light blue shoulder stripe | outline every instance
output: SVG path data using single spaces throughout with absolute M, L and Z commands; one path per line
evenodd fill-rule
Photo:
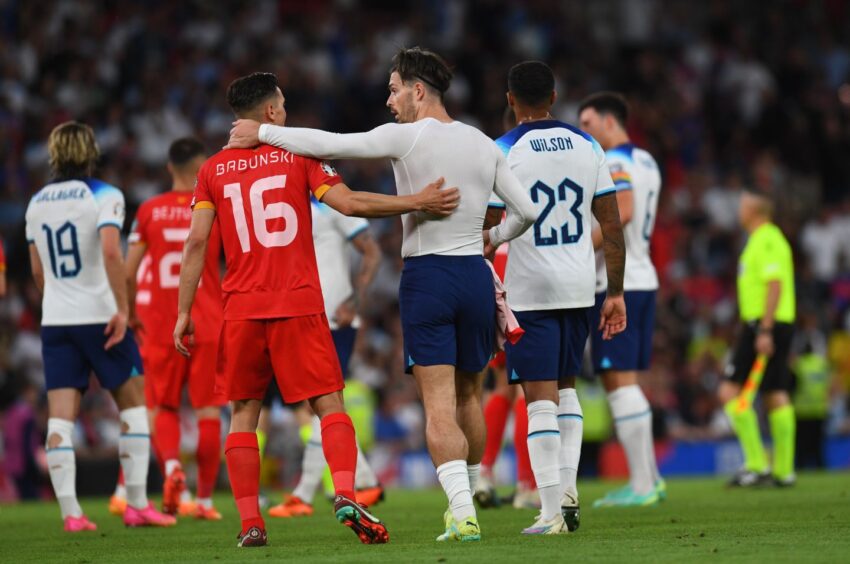
M 370 225 L 366 224 L 358 227 L 351 232 L 347 235 L 347 239 L 350 241 L 354 239 L 358 236 L 365 231 L 369 229 Z
M 123 194 L 120 189 L 110 184 L 95 178 L 87 178 L 82 180 L 90 189 L 94 197 L 97 201 L 110 196 L 120 196 L 123 200 Z
M 606 154 L 609 157 L 618 157 L 628 161 L 629 162 L 633 162 L 633 155 L 634 145 L 630 143 L 626 143 L 610 149 L 609 149 Z
M 619 191 L 624 188 L 619 188 L 616 186 L 612 186 L 598 191 L 592 197 L 595 198 L 606 195 L 611 193 L 615 193 Z

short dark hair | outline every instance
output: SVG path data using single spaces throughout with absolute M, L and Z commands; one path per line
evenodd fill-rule
M 588 108 L 593 108 L 598 114 L 609 114 L 615 117 L 621 126 L 625 127 L 628 119 L 629 108 L 625 97 L 621 93 L 610 91 L 602 91 L 591 95 L 582 100 L 579 106 L 579 114 Z
M 555 87 L 554 74 L 548 65 L 540 61 L 524 61 L 513 66 L 508 73 L 508 88 L 517 100 L 523 104 L 534 107 L 538 107 L 547 103 Z
M 397 72 L 403 82 L 407 83 L 418 79 L 438 92 L 441 101 L 444 93 L 449 89 L 453 74 L 445 60 L 434 52 L 417 47 L 403 48 L 393 57 L 393 65 L 389 73 Z
M 277 77 L 273 73 L 261 72 L 257 72 L 235 79 L 227 88 L 227 101 L 233 111 L 237 115 L 241 115 L 255 108 L 259 104 L 274 95 L 278 87 Z
M 173 165 L 177 167 L 182 167 L 195 158 L 199 156 L 206 156 L 205 146 L 199 140 L 193 137 L 185 137 L 175 140 L 170 146 L 168 156 L 168 161 Z

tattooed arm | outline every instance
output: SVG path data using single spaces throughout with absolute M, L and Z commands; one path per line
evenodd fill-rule
M 625 244 L 616 197 L 615 193 L 610 193 L 594 198 L 592 208 L 593 213 L 600 225 L 603 239 L 602 246 L 605 258 L 608 281 L 608 286 L 606 299 L 601 312 L 599 329 L 603 331 L 603 338 L 609 339 L 626 328 L 626 315 L 625 302 L 623 296 L 623 282 L 625 266 Z

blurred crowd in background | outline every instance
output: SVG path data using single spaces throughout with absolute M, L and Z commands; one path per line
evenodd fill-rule
M 277 73 L 286 97 L 289 124 L 344 132 L 368 130 L 392 119 L 384 105 L 390 58 L 400 46 L 422 45 L 441 53 L 456 70 L 446 101 L 450 114 L 496 137 L 505 132 L 506 78 L 509 67 L 520 60 L 539 59 L 550 63 L 558 79 L 555 118 L 575 124 L 578 101 L 599 89 L 620 90 L 631 100 L 629 130 L 634 142 L 652 152 L 663 169 L 664 183 L 652 246 L 661 284 L 653 366 L 642 382 L 654 409 L 658 438 L 697 440 L 721 437 L 729 431 L 715 394 L 736 324 L 735 275 L 744 236 L 736 221 L 740 188 L 753 185 L 775 196 L 777 221 L 794 246 L 800 326 L 794 348 L 803 416 L 823 421 L 826 433 L 850 433 L 846 392 L 850 384 L 850 4 L 841 0 L 760 2 L 648 0 L 596 0 L 590 2 L 551 0 L 259 0 L 255 2 L 137 2 L 65 0 L 35 2 L 0 0 L 0 228 L 8 260 L 9 293 L 0 303 L 0 412 L 7 474 L 35 469 L 45 416 L 38 327 L 40 298 L 30 279 L 22 216 L 30 196 L 48 180 L 46 137 L 53 126 L 71 118 L 93 125 L 103 156 L 98 175 L 126 192 L 129 228 L 137 204 L 169 187 L 164 164 L 169 143 L 177 137 L 196 134 L 213 153 L 225 143 L 232 118 L 223 95 L 231 79 L 260 69 Z M 351 374 L 374 391 L 376 404 L 375 438 L 380 456 L 423 447 L 422 414 L 412 379 L 404 374 L 397 294 L 401 268 L 399 220 L 371 222 L 385 256 L 365 307 Z M 93 456 L 113 448 L 119 431 L 111 403 L 102 392 L 86 396 L 79 443 Z M 337 162 L 347 183 L 355 188 L 390 193 L 395 189 L 388 162 Z M 297 449 L 297 433 L 281 433 L 270 455 Z M 278 424 L 289 416 L 278 410 Z

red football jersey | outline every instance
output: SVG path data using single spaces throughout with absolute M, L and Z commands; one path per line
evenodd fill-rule
M 140 268 L 140 274 L 143 284 L 138 293 L 149 292 L 149 301 L 146 309 L 140 317 L 146 329 L 145 338 L 157 342 L 172 343 L 170 332 L 176 322 L 178 303 L 179 278 L 183 247 L 191 226 L 191 194 L 172 191 L 151 198 L 140 206 L 132 228 L 129 240 L 131 244 L 143 243 L 147 248 L 146 257 Z M 195 339 L 199 342 L 217 342 L 220 333 L 223 314 L 223 303 L 220 279 L 219 257 L 221 250 L 221 241 L 217 225 L 214 225 L 208 245 L 201 281 L 192 310 L 192 317 L 195 324 Z
M 225 302 L 224 316 L 228 320 L 263 319 L 294 317 L 322 313 L 324 308 L 312 236 L 311 191 L 318 200 L 333 186 L 343 181 L 334 169 L 326 163 L 296 155 L 269 145 L 262 145 L 254 149 L 233 149 L 221 151 L 206 161 L 199 171 L 193 204 L 194 209 L 209 208 L 216 210 L 226 261 L 226 273 L 222 284 Z

